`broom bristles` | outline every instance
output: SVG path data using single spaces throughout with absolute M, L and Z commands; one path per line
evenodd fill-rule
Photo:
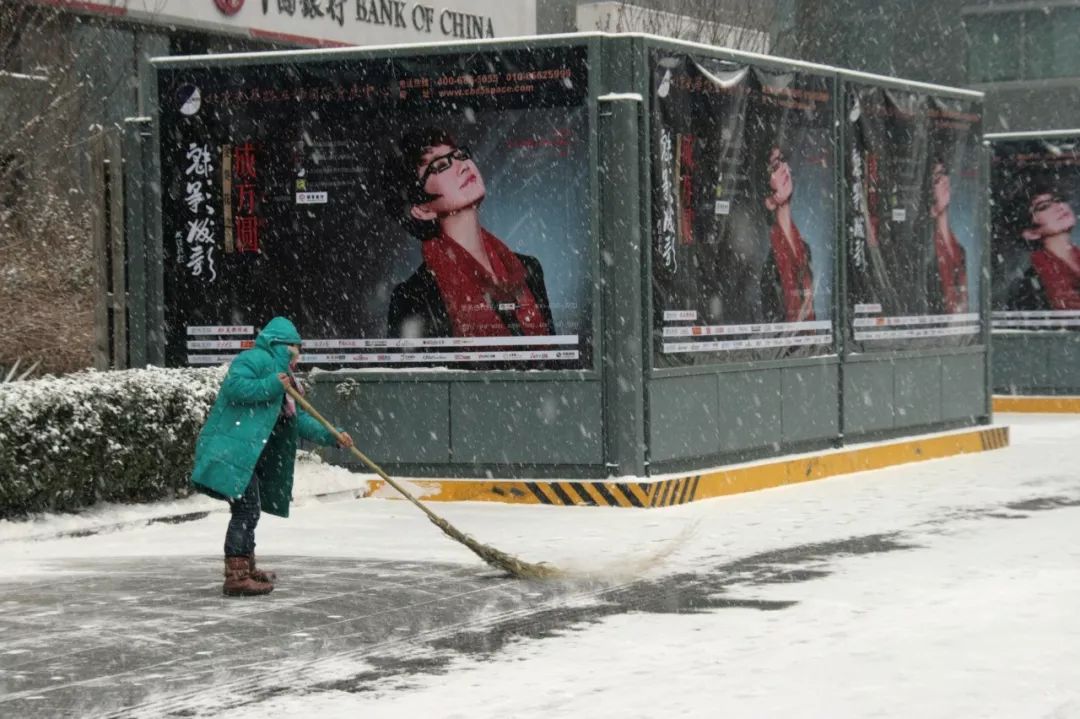
M 489 565 L 507 572 L 514 577 L 522 579 L 550 579 L 564 576 L 563 572 L 557 568 L 547 563 L 529 563 L 493 547 L 484 544 L 454 528 L 448 521 L 440 517 L 430 516 L 431 521 L 450 537 L 467 547 Z

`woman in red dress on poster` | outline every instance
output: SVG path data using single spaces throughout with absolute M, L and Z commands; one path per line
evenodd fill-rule
M 935 309 L 944 314 L 965 314 L 969 306 L 965 251 L 950 228 L 948 209 L 951 198 L 951 186 L 945 162 L 935 158 L 931 170 L 931 206 L 930 215 L 933 222 L 933 244 L 937 285 L 940 291 L 931 299 L 931 308 L 940 299 L 940 305 Z
M 1049 310 L 1080 310 L 1080 249 L 1072 242 L 1071 233 L 1077 222 L 1075 213 L 1063 197 L 1044 185 L 1035 184 L 1028 193 L 1028 211 L 1030 222 L 1021 232 L 1023 238 L 1036 247 L 1029 258 L 1045 300 L 1042 304 Z
M 814 288 L 810 251 L 792 217 L 791 204 L 794 188 L 790 167 L 781 146 L 773 145 L 769 150 L 766 160 L 768 193 L 764 200 L 765 207 L 773 214 L 773 222 L 770 228 L 770 249 L 762 275 L 763 310 L 767 320 L 775 322 L 801 322 L 814 320 Z

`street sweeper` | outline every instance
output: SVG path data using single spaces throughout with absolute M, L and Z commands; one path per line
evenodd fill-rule
M 281 517 L 289 516 L 297 442 L 301 438 L 326 446 L 352 447 L 352 440 L 347 432 L 332 431 L 304 411 L 286 389 L 301 393 L 294 375 L 300 356 L 301 338 L 291 320 L 276 316 L 260 332 L 253 347 L 240 353 L 233 360 L 197 441 L 192 482 L 200 492 L 228 501 L 231 513 L 224 542 L 225 578 L 222 592 L 227 596 L 266 595 L 274 589 L 275 573 L 256 567 L 255 530 L 262 511 Z

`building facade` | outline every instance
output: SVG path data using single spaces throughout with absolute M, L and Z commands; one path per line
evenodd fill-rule
M 866 3 L 861 0 L 836 0 L 826 3 L 803 0 L 796 11 L 794 40 L 784 49 L 801 59 L 927 82 L 972 88 L 986 93 L 984 131 L 994 132 L 1075 128 L 1080 111 L 1080 3 L 1075 0 L 1041 0 L 1037 2 L 1003 2 L 999 0 L 897 0 L 887 3 Z

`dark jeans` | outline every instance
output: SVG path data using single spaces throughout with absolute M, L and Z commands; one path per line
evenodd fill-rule
M 229 499 L 231 515 L 225 538 L 224 553 L 226 557 L 245 556 L 251 556 L 255 549 L 255 529 L 258 523 L 260 515 L 259 473 L 257 469 L 253 474 L 244 494 L 238 499 Z

